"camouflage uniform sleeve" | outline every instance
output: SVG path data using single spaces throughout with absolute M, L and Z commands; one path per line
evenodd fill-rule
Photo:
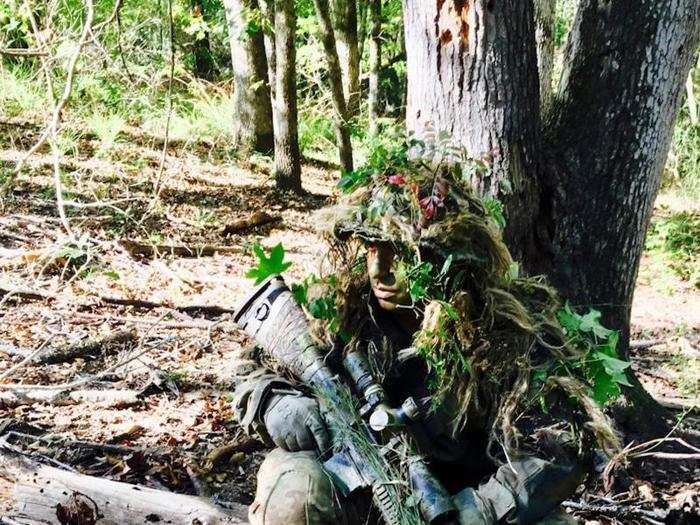
M 259 362 L 255 357 L 255 348 L 248 348 L 242 352 L 235 368 L 233 381 L 234 383 L 233 402 L 235 413 L 235 418 L 247 434 L 259 436 L 265 444 L 272 446 L 273 444 L 265 428 L 263 420 L 264 413 L 263 408 L 271 393 L 288 393 L 298 395 L 299 390 L 288 380 L 274 373 Z

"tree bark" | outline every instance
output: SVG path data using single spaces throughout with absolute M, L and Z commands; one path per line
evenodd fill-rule
M 315 7 L 320 29 L 320 36 L 324 49 L 328 65 L 328 73 L 335 116 L 335 125 L 341 165 L 344 171 L 352 171 L 353 167 L 352 147 L 348 119 L 348 113 L 344 94 L 341 67 L 337 50 L 334 30 L 332 25 L 328 0 L 314 0 Z
M 287 189 L 297 192 L 302 192 L 300 154 L 298 139 L 298 117 L 296 91 L 296 52 L 295 48 L 296 18 L 294 0 L 274 0 L 275 16 L 274 20 L 275 38 L 276 73 L 275 102 L 274 178 L 279 189 Z
M 375 135 L 378 131 L 378 121 L 380 117 L 380 92 L 381 52 L 381 0 L 369 0 L 370 26 L 371 24 L 369 47 L 369 94 L 368 98 L 369 120 L 369 129 L 371 135 Z
M 504 0 L 497 2 L 489 0 L 445 0 L 432 3 L 415 0 L 404 0 L 404 20 L 408 78 L 406 119 L 407 127 L 417 138 L 435 142 L 435 133 L 446 132 L 451 136 L 450 144 L 463 148 L 468 157 L 487 160 L 492 163 L 491 170 L 473 181 L 478 191 L 498 197 L 506 206 L 508 222 L 504 233 L 516 259 L 528 262 L 538 259 L 540 251 L 535 238 L 539 201 L 536 177 L 540 147 L 539 93 L 532 4 L 518 0 Z
M 357 0 L 332 0 L 333 18 L 335 22 L 336 40 L 337 52 L 340 62 L 342 73 L 342 85 L 348 113 L 350 117 L 357 115 L 359 108 L 360 85 L 359 81 L 360 65 L 360 58 L 358 44 L 358 31 Z
M 535 16 L 535 34 L 539 75 L 540 97 L 541 104 L 543 108 L 548 105 L 552 94 L 552 77 L 554 61 L 554 33 L 556 0 L 534 0 Z
M 700 3 L 695 0 L 641 0 L 633 3 L 598 0 L 582 0 L 568 40 L 562 80 L 549 119 L 550 142 L 554 149 L 559 169 L 546 183 L 551 197 L 551 264 L 546 269 L 555 283 L 574 304 L 589 305 L 602 310 L 606 324 L 622 331 L 622 352 L 626 352 L 632 298 L 645 236 L 669 147 L 684 81 L 692 64 L 700 35 Z
M 268 78 L 267 63 L 262 32 L 258 31 L 251 34 L 246 29 L 244 11 L 258 8 L 257 0 L 224 0 L 228 28 L 234 78 L 234 119 L 233 130 L 234 142 L 242 152 L 253 150 L 268 153 L 273 149 L 274 139 L 272 119 L 272 111 Z

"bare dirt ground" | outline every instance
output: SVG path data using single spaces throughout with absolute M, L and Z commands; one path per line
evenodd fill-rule
M 107 153 L 97 151 L 95 139 L 79 139 L 76 150 L 64 158 L 65 199 L 83 203 L 101 201 L 101 207 L 70 207 L 69 222 L 82 241 L 69 244 L 57 218 L 49 152 L 43 149 L 29 161 L 29 171 L 17 179 L 3 201 L 0 219 L 0 433 L 21 449 L 77 468 L 83 473 L 213 498 L 219 503 L 251 503 L 255 484 L 254 473 L 264 454 L 263 445 L 246 437 L 233 423 L 230 402 L 231 372 L 244 338 L 235 329 L 228 313 L 215 312 L 209 306 L 233 309 L 252 284 L 243 274 L 255 263 L 249 248 L 257 241 L 267 248 L 282 242 L 292 263 L 287 279 L 302 279 L 324 255 L 324 248 L 314 232 L 313 211 L 327 203 L 335 181 L 334 172 L 306 164 L 303 175 L 307 196 L 297 197 L 275 191 L 266 165 L 228 159 L 206 145 L 171 145 L 160 170 L 160 144 L 156 140 L 136 133 Z M 633 309 L 633 339 L 657 343 L 632 352 L 633 365 L 645 386 L 681 415 L 683 428 L 696 425 L 700 326 L 700 293 L 681 281 L 661 289 L 645 257 Z M 662 509 L 668 523 L 690 523 L 697 517 L 700 461 L 648 457 L 614 473 L 628 481 L 580 500 L 597 505 L 636 505 L 651 512 Z M 43 348 L 37 358 L 52 350 L 99 338 L 126 328 L 135 330 L 121 341 L 54 364 L 28 363 L 8 374 L 35 349 Z M 0 125 L 0 172 L 8 173 L 36 137 L 36 128 L 15 122 Z M 579 518 L 593 522 L 660 523 L 664 518 L 603 514 L 589 510 L 575 513 Z M 266 212 L 277 221 L 223 235 L 258 212 Z M 154 182 L 161 179 L 160 200 L 153 206 Z M 38 385 L 21 392 L 8 388 L 12 384 Z

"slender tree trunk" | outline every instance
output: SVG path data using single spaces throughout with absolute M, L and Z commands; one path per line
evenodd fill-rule
M 279 189 L 288 189 L 298 192 L 302 192 L 301 179 L 300 155 L 298 139 L 298 122 L 296 88 L 296 53 L 295 46 L 296 18 L 294 0 L 274 0 L 275 16 L 274 20 L 276 67 L 275 107 L 274 174 L 276 184 Z
M 211 53 L 209 33 L 206 32 L 203 38 L 194 40 L 192 50 L 195 63 L 195 77 L 211 80 L 214 76 L 215 70 L 215 65 Z M 190 4 L 192 16 L 204 18 L 204 12 L 202 0 L 191 0 Z
M 369 98 L 368 96 L 370 134 L 375 135 L 378 131 L 378 121 L 380 117 L 380 92 L 381 52 L 381 0 L 369 0 L 370 23 L 371 27 L 370 31 L 369 54 L 370 69 L 369 72 Z
M 352 147 L 350 137 L 346 100 L 344 96 L 341 68 L 336 46 L 335 36 L 331 21 L 328 0 L 314 0 L 315 7 L 320 28 L 320 36 L 328 64 L 328 74 L 333 104 L 335 113 L 336 135 L 339 149 L 340 161 L 343 170 L 350 172 L 353 168 Z
M 369 5 L 368 7 L 368 0 L 360 0 L 358 3 L 358 58 L 360 65 L 359 78 L 360 76 L 360 91 L 361 89 L 361 82 L 362 74 L 361 65 L 364 52 L 365 43 L 368 36 L 367 30 Z
M 253 150 L 269 153 L 273 148 L 272 112 L 266 59 L 262 31 L 250 34 L 246 31 L 243 9 L 257 9 L 257 0 L 224 0 L 230 43 L 234 76 L 234 120 L 233 131 L 234 141 L 241 152 Z
M 541 106 L 546 107 L 551 99 L 552 91 L 552 77 L 554 61 L 554 35 L 556 0 L 534 0 L 535 14 L 535 33 L 539 76 L 540 94 Z
M 539 119 L 539 94 L 532 3 L 520 0 L 478 0 L 470 1 L 454 0 L 432 3 L 415 0 L 404 0 L 404 20 L 408 78 L 406 121 L 408 130 L 429 141 L 439 132 L 449 133 L 455 146 L 462 147 L 468 156 L 492 162 L 492 170 L 473 181 L 479 192 L 492 194 L 505 203 L 508 214 L 505 234 L 516 259 L 526 261 L 537 259 L 539 250 L 534 240 L 539 202 L 536 178 L 540 148 Z
M 275 43 L 275 37 L 274 32 L 270 30 L 263 31 L 265 51 L 268 65 L 268 76 L 272 100 L 275 100 L 275 92 L 276 80 L 275 76 L 276 68 Z M 269 23 L 271 28 L 274 28 L 275 13 L 274 10 L 274 0 L 259 0 L 260 8 L 265 19 Z M 273 103 L 273 114 L 275 109 Z
M 696 0 L 639 0 L 633 3 L 582 0 L 569 37 L 561 83 L 549 119 L 550 137 L 560 168 L 548 182 L 547 192 L 551 192 L 551 265 L 548 270 L 556 285 L 576 304 L 592 305 L 601 309 L 608 324 L 623 331 L 622 351 L 626 350 L 631 302 L 646 231 L 669 147 L 684 81 L 693 62 L 700 34 L 700 3 Z
M 358 45 L 358 31 L 357 0 L 332 0 L 333 12 L 335 23 L 337 53 L 339 57 L 343 79 L 342 84 L 349 117 L 357 115 L 359 108 L 360 86 L 359 82 L 360 60 Z

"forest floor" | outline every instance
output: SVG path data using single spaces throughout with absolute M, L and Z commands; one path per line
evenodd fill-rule
M 73 466 L 83 473 L 185 493 L 212 496 L 219 504 L 252 502 L 256 470 L 264 454 L 263 445 L 246 437 L 233 422 L 230 401 L 232 370 L 245 339 L 233 326 L 230 313 L 220 313 L 211 305 L 232 310 L 252 285 L 243 274 L 256 263 L 249 248 L 257 241 L 268 248 L 281 242 L 292 263 L 288 280 L 303 279 L 324 255 L 324 248 L 314 230 L 313 212 L 328 202 L 337 175 L 315 162 L 304 165 L 303 178 L 307 195 L 299 197 L 275 191 L 265 161 L 232 161 L 207 144 L 171 143 L 161 165 L 162 141 L 133 130 L 106 151 L 95 138 L 80 137 L 62 159 L 64 199 L 83 206 L 69 206 L 69 222 L 79 241 L 68 241 L 57 215 L 50 151 L 45 147 L 32 157 L 4 200 L 0 217 L 0 435 L 25 451 Z M 680 422 L 676 432 L 697 432 L 700 365 L 700 290 L 686 281 L 668 276 L 657 257 L 645 253 L 633 307 L 633 338 L 640 346 L 632 351 L 632 365 L 646 388 L 673 409 Z M 646 456 L 627 459 L 613 474 L 617 481 L 609 490 L 587 491 L 576 500 L 586 505 L 601 505 L 618 510 L 574 512 L 587 522 L 691 523 L 700 508 L 700 460 Z M 40 128 L 18 121 L 0 124 L 0 182 L 38 137 Z M 8 373 L 37 348 L 36 359 L 119 332 L 119 341 L 94 347 L 82 356 L 62 356 L 57 363 L 27 363 Z M 661 196 L 657 213 L 698 205 Z M 251 226 L 247 223 L 262 213 L 269 214 L 267 225 Z M 649 514 L 625 514 L 625 508 L 646 509 Z M 160 180 L 159 198 L 155 200 L 154 180 Z M 18 384 L 38 386 L 13 389 Z

